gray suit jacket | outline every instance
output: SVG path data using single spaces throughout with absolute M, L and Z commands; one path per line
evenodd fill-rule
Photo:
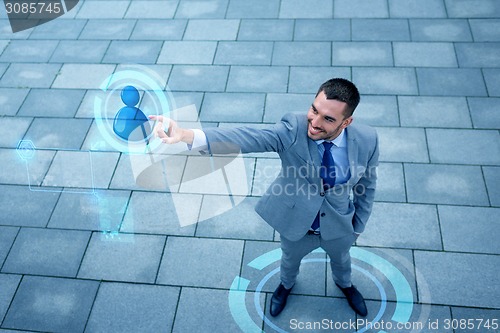
M 284 116 L 279 123 L 267 129 L 258 129 L 247 127 L 229 129 L 223 128 L 204 128 L 211 154 L 224 154 L 274 151 L 278 153 L 282 162 L 282 169 L 277 177 L 257 204 L 255 210 L 263 219 L 287 239 L 294 241 L 303 237 L 310 228 L 318 212 L 324 213 L 320 221 L 321 237 L 327 240 L 343 237 L 354 232 L 362 233 L 372 210 L 377 176 L 376 171 L 379 156 L 377 135 L 374 129 L 367 126 L 352 124 L 346 128 L 348 157 L 350 166 L 350 179 L 344 184 L 338 184 L 326 191 L 323 190 L 322 180 L 318 173 L 321 165 L 317 144 L 307 136 L 307 118 L 305 114 L 290 114 Z

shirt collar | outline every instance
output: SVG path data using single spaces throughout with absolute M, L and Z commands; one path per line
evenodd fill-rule
M 337 147 L 341 147 L 345 146 L 345 131 L 344 128 L 341 132 L 334 140 L 330 141 L 332 143 Z M 327 140 L 318 140 L 314 142 L 319 145 L 320 144 L 321 144 Z

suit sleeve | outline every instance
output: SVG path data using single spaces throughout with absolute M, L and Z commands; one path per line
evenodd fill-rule
M 258 152 L 280 152 L 289 148 L 295 141 L 297 136 L 298 116 L 291 114 L 287 114 L 276 124 L 268 128 L 262 129 L 258 129 L 250 127 L 228 128 L 208 128 L 204 130 L 207 140 L 209 153 L 214 154 L 232 154 Z
M 353 201 L 355 208 L 355 213 L 353 219 L 353 228 L 356 233 L 362 233 L 364 230 L 372 210 L 375 192 L 377 177 L 377 170 L 379 155 L 378 135 L 375 132 L 375 145 L 371 156 L 368 162 L 365 172 L 353 189 Z

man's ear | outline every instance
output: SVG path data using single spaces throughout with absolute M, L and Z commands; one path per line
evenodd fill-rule
M 344 119 L 342 124 L 343 128 L 345 128 L 349 126 L 353 121 L 353 117 L 351 116 L 349 117 L 345 119 Z

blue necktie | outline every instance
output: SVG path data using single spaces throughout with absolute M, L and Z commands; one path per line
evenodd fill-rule
M 333 156 L 330 151 L 334 143 L 324 141 L 323 145 L 325 149 L 322 160 L 322 164 L 320 170 L 320 176 L 323 180 L 323 189 L 326 190 L 334 186 L 335 184 L 336 174 Z M 320 214 L 319 211 L 311 227 L 314 231 L 319 228 L 320 220 Z

